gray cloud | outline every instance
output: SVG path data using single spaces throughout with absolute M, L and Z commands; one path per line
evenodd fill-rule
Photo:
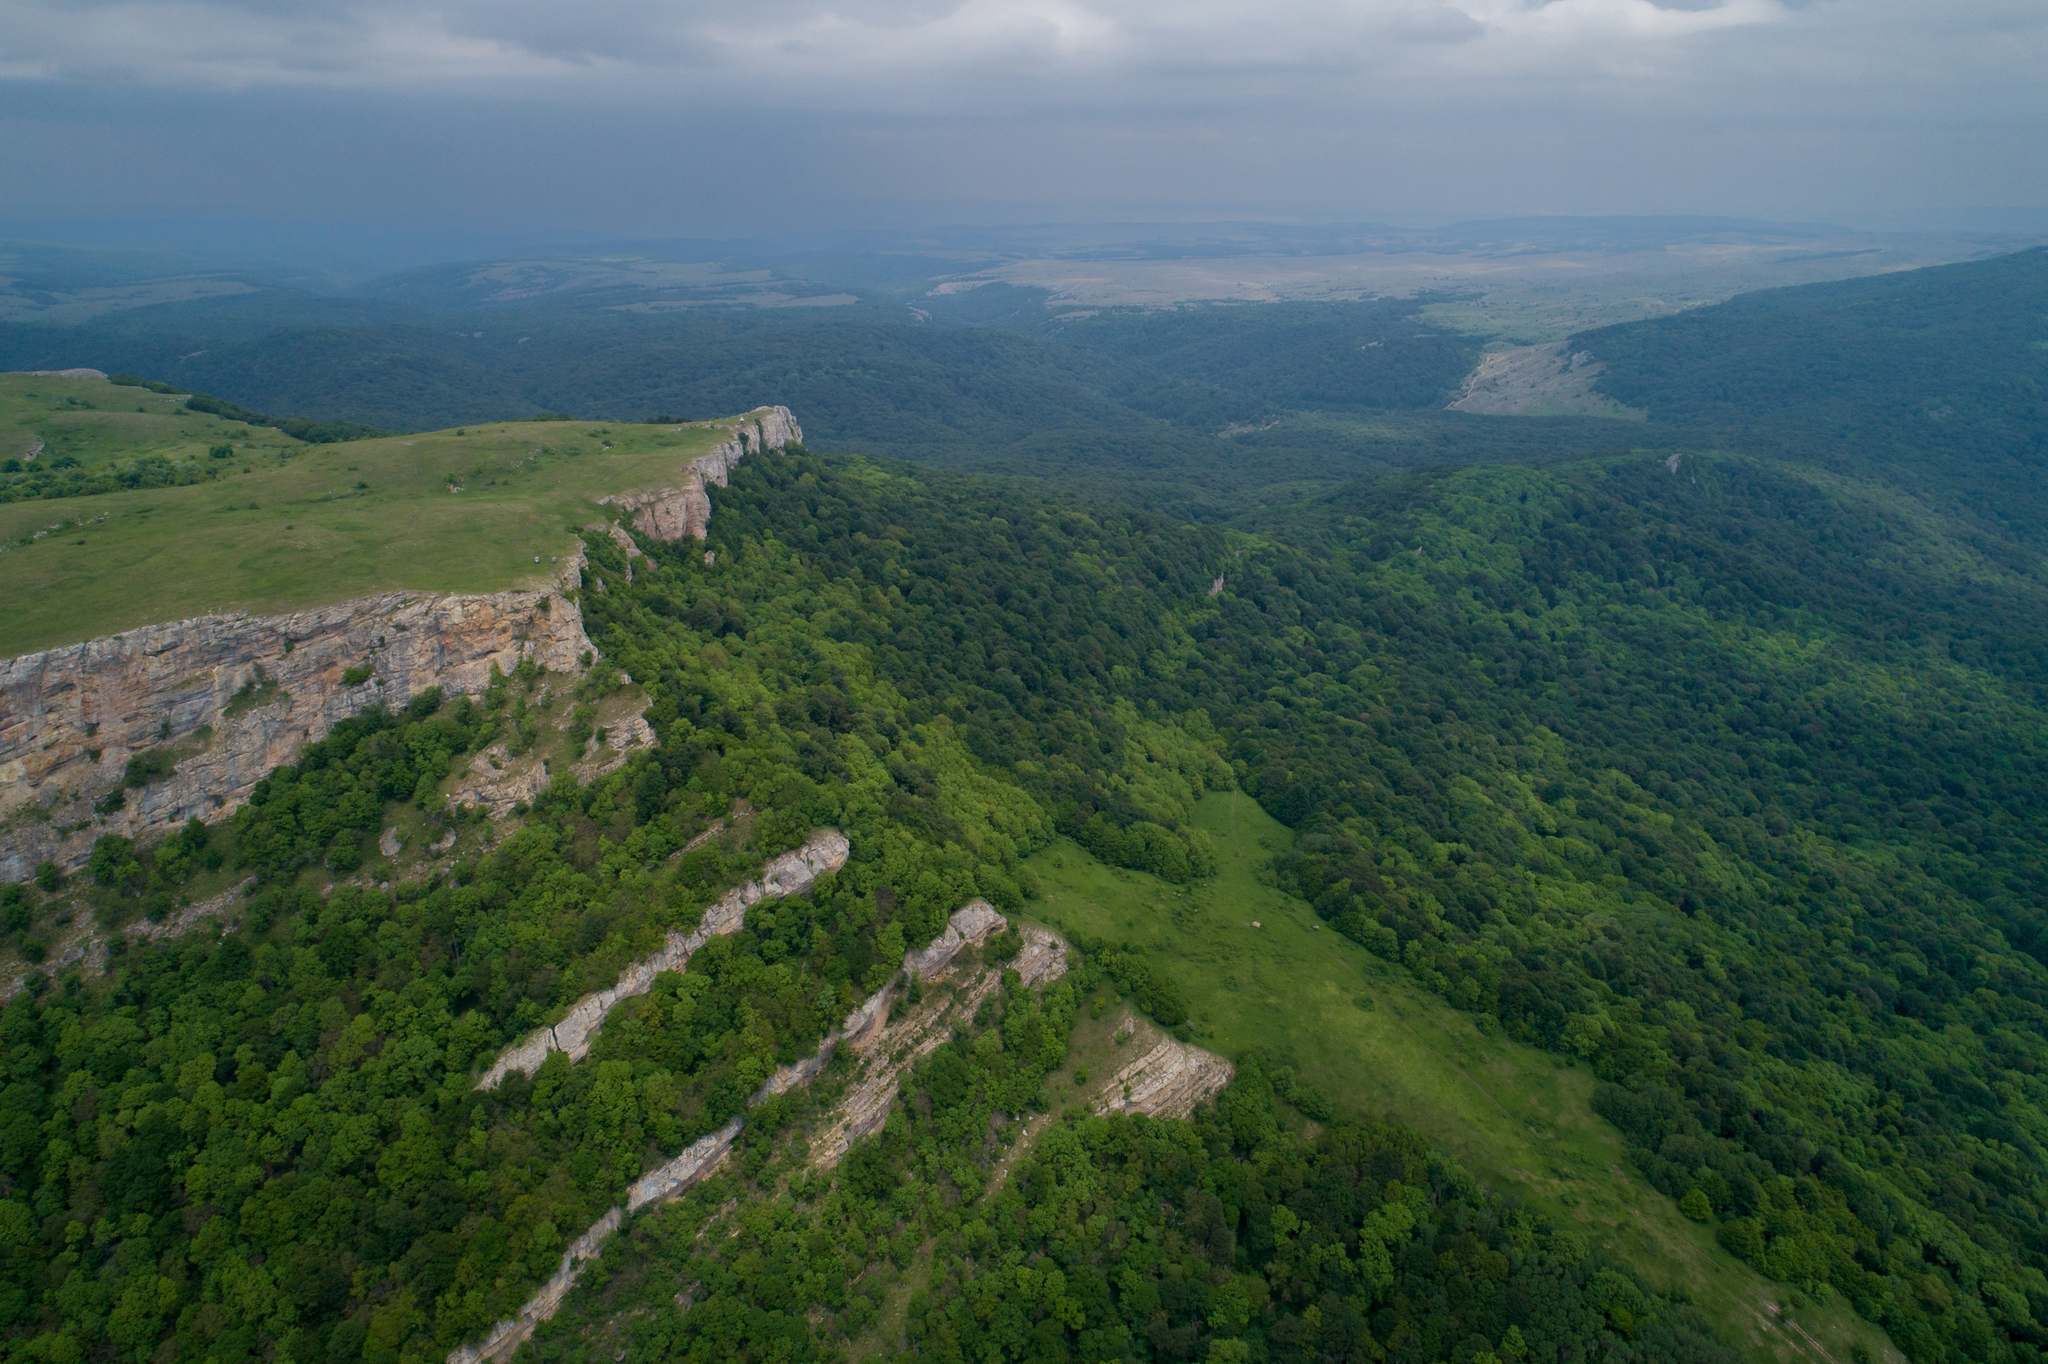
M 482 167 L 528 167 L 574 180 L 654 163 L 683 178 L 772 161 L 783 169 L 780 212 L 827 195 L 850 207 L 911 203 L 1122 210 L 1370 211 L 1375 208 L 1814 211 L 1940 203 L 2040 203 L 2048 7 L 2026 0 L 1262 0 L 589 0 L 573 5 L 537 0 L 0 0 L 0 170 L 40 163 L 48 147 L 151 142 L 184 125 L 202 165 L 241 145 L 243 165 L 276 161 L 281 181 L 321 174 L 332 185 L 390 172 L 385 198 L 431 204 Z M 594 216 L 620 221 L 680 212 L 682 190 L 611 189 L 591 203 Z M 51 194 L 83 203 L 121 198 L 89 170 L 58 175 Z M 92 117 L 54 123 L 49 110 L 71 98 Z M 290 128 L 300 154 L 270 154 Z M 155 125 L 122 128 L 124 108 Z M 154 178 L 128 175 L 137 197 Z

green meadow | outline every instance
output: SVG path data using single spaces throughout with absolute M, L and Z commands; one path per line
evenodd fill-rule
M 1186 887 L 1101 863 L 1066 839 L 1029 859 L 1045 890 L 1033 911 L 1062 933 L 1137 949 L 1177 980 L 1190 1004 L 1196 1041 L 1227 1056 L 1260 1049 L 1286 1060 L 1352 1116 L 1389 1117 L 1416 1130 L 1500 1194 L 1519 1198 L 1634 1270 L 1659 1292 L 1691 1299 L 1757 1360 L 1848 1361 L 1859 1341 L 1874 1359 L 1900 1359 L 1882 1334 L 1839 1302 L 1817 1303 L 1763 1278 L 1717 1245 L 1711 1228 L 1687 1221 L 1672 1202 L 1631 1172 L 1622 1137 L 1590 1108 L 1595 1079 L 1588 1067 L 1509 1040 L 1413 982 L 1409 975 L 1322 925 L 1310 906 L 1262 882 L 1260 872 L 1292 840 L 1292 833 L 1240 792 L 1204 797 L 1195 821 L 1218 842 L 1219 875 Z
M 0 445 L 14 458 L 42 439 L 45 461 L 69 456 L 81 470 L 120 470 L 152 458 L 197 471 L 197 483 L 0 504 L 0 657 L 220 610 L 274 611 L 315 606 L 382 590 L 492 591 L 546 581 L 554 559 L 573 551 L 576 527 L 609 517 L 596 498 L 669 480 L 680 467 L 724 438 L 727 423 L 662 426 L 554 421 L 517 422 L 325 445 L 304 444 L 277 431 L 185 411 L 182 398 L 90 380 L 0 374 Z

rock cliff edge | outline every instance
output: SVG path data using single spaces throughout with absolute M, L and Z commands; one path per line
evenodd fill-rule
M 261 616 L 239 613 L 199 617 L 22 656 L 0 663 L 0 881 L 22 882 L 46 860 L 69 872 L 83 865 L 101 834 L 153 838 L 193 817 L 211 822 L 241 805 L 259 780 L 343 720 L 378 702 L 394 709 L 434 686 L 451 695 L 479 695 L 489 683 L 493 665 L 508 675 L 525 659 L 550 672 L 575 671 L 596 655 L 570 590 L 581 586 L 579 552 L 556 587 L 482 594 L 385 593 L 303 611 Z M 678 485 L 607 499 L 632 514 L 634 527 L 659 541 L 704 536 L 710 513 L 706 482 L 725 487 L 729 469 L 743 457 L 802 440 L 788 408 L 752 412 L 734 425 L 732 438 L 682 469 Z

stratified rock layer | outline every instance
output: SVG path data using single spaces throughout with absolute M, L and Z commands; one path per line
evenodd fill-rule
M 486 689 L 492 663 L 508 674 L 527 656 L 548 671 L 570 672 L 595 655 L 576 604 L 562 592 L 581 586 L 581 548 L 561 569 L 561 589 L 484 594 L 386 593 L 304 611 L 260 616 L 238 613 L 195 618 L 22 656 L 0 664 L 0 881 L 25 881 L 44 860 L 75 871 L 102 834 L 149 838 L 194 816 L 211 821 L 240 806 L 263 775 L 374 702 L 398 708 L 429 687 L 472 696 Z M 710 513 L 706 482 L 724 487 L 730 467 L 744 457 L 802 440 L 789 409 L 772 406 L 738 419 L 731 438 L 679 471 L 678 484 L 609 499 L 632 515 L 634 527 L 657 539 L 704 538 Z M 480 772 L 461 792 L 501 814 L 538 793 L 547 774 L 524 768 L 501 781 Z M 123 795 L 119 809 L 95 810 L 124 784 L 130 757 L 148 752 L 159 770 Z M 620 734 L 607 761 L 653 739 L 643 726 Z M 606 531 L 633 558 L 643 557 L 629 534 L 614 525 Z
M 802 442 L 802 433 L 787 407 L 764 408 L 740 420 L 731 439 L 685 465 L 674 485 L 611 496 L 603 500 L 629 514 L 634 529 L 658 541 L 672 542 L 686 538 L 701 540 L 706 537 L 710 512 L 707 484 L 726 487 L 730 468 L 747 455 Z
M 697 928 L 689 933 L 671 932 L 660 950 L 626 968 L 614 986 L 586 995 L 572 1006 L 565 1017 L 551 1027 L 542 1027 L 504 1050 L 480 1078 L 478 1088 L 493 1089 L 511 1072 L 532 1076 L 551 1052 L 562 1051 L 574 1062 L 583 1059 L 609 1011 L 623 1000 L 649 992 L 660 972 L 682 970 L 692 954 L 712 937 L 735 932 L 743 925 L 746 910 L 764 899 L 782 898 L 807 892 L 820 876 L 838 871 L 846 862 L 850 844 L 837 830 L 816 831 L 800 848 L 772 859 L 763 868 L 761 877 L 736 887 L 707 909 Z
M 811 1057 L 777 1070 L 748 1100 L 750 1107 L 809 1082 L 843 1043 L 857 1051 L 875 1052 L 864 1063 L 861 1087 L 836 1111 L 829 1141 L 841 1141 L 822 1164 L 834 1164 L 852 1140 L 881 1124 L 874 1111 L 885 1115 L 903 1069 L 947 1039 L 943 1021 L 970 1014 L 1000 981 L 1002 973 L 963 953 L 1007 928 L 1007 921 L 984 901 L 973 901 L 952 915 L 946 931 L 921 953 L 906 953 L 902 975 L 869 998 L 824 1039 Z M 504 1364 L 541 1324 L 552 1317 L 580 1277 L 584 1264 L 598 1255 L 629 1214 L 682 1195 L 722 1165 L 745 1121 L 737 1117 L 630 1185 L 625 1206 L 611 1208 L 566 1250 L 556 1272 L 513 1317 L 500 1321 L 483 1340 L 451 1351 L 446 1364 Z M 934 981 L 959 974 L 966 989 L 959 999 L 938 1000 L 912 1012 L 899 1026 L 880 1024 L 906 979 L 920 965 Z M 1031 985 L 1055 978 L 1066 969 L 1065 944 L 1044 929 L 1024 928 L 1024 948 L 1010 965 Z
M 270 615 L 229 614 L 195 618 L 18 657 L 0 664 L 0 878 L 22 881 L 45 859 L 69 870 L 82 865 L 96 836 L 109 833 L 133 837 L 158 834 L 194 816 L 211 821 L 243 803 L 258 780 L 343 720 L 378 702 L 396 708 L 430 687 L 472 696 L 486 689 L 493 663 L 508 674 L 528 657 L 545 670 L 573 671 L 592 650 L 576 605 L 555 591 L 512 591 L 481 595 L 386 593 L 299 612 Z M 99 815 L 93 806 L 121 787 L 130 756 L 147 752 L 174 768 L 125 793 L 120 808 Z
M 1165 1119 L 1183 1119 L 1227 1086 L 1235 1074 L 1233 1066 L 1221 1056 L 1162 1036 L 1141 1056 L 1123 1067 L 1102 1087 L 1095 1105 L 1097 1113 L 1134 1113 Z M 1138 1027 L 1134 1019 L 1126 1019 L 1118 1031 L 1135 1033 Z
M 849 1017 L 842 1029 L 844 1045 L 861 1057 L 854 1082 L 812 1145 L 814 1167 L 833 1168 L 859 1139 L 882 1127 L 904 1074 L 950 1038 L 954 1026 L 967 1023 L 1001 982 L 1003 970 L 984 966 L 969 949 L 1008 928 L 1008 921 L 983 902 L 973 902 L 954 915 L 947 931 L 923 953 L 906 956 L 906 976 L 916 962 L 920 979 L 933 985 L 950 984 L 953 990 L 928 995 L 926 1001 L 893 1021 L 887 1017 L 897 987 L 885 988 Z M 1017 971 L 1025 987 L 1057 980 L 1067 969 L 1066 944 L 1055 935 L 1033 924 L 1022 928 L 1023 947 L 1006 966 Z M 950 943 L 942 956 L 931 952 L 943 943 Z

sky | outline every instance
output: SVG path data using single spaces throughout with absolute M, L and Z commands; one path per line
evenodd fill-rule
M 1869 226 L 1947 224 L 1981 209 L 2048 209 L 2048 2 L 2036 0 L 742 0 L 0 0 L 0 221 L 153 219 L 458 226 L 469 229 L 691 236 L 960 223 L 1250 217 L 1337 221 L 1540 213 L 1715 213 Z

